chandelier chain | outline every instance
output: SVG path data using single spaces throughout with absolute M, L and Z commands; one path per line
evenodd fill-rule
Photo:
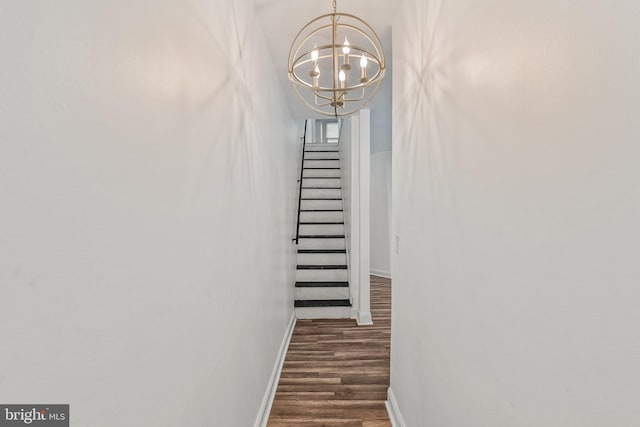
M 337 0 L 333 0 L 333 4 L 334 14 L 337 10 Z

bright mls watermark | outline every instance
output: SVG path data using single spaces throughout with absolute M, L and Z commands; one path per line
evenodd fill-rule
M 28 404 L 26 405 L 0 405 L 0 427 L 25 425 L 42 426 L 69 427 L 69 404 L 45 405 L 40 405 Z

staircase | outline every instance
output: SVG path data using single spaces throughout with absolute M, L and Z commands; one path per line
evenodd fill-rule
M 349 318 L 351 314 L 351 304 L 349 290 L 340 168 L 339 153 L 337 144 L 306 144 L 303 157 L 296 279 L 296 291 L 295 300 L 296 314 L 298 318 Z

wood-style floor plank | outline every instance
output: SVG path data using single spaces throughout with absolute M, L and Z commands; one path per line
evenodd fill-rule
M 384 404 L 389 383 L 391 292 L 391 280 L 371 276 L 371 307 L 374 326 L 358 326 L 354 320 L 342 319 L 298 320 L 287 354 L 268 423 L 268 427 L 289 427 L 293 426 L 310 427 L 391 427 Z

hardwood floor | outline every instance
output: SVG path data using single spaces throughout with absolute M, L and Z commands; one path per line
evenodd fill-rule
M 298 320 L 294 330 L 272 408 L 268 426 L 273 427 L 293 426 L 316 427 L 391 427 L 384 403 L 389 381 L 391 296 L 391 281 L 371 275 L 371 308 L 374 325 L 358 327 L 354 320 L 345 319 L 335 320 Z

